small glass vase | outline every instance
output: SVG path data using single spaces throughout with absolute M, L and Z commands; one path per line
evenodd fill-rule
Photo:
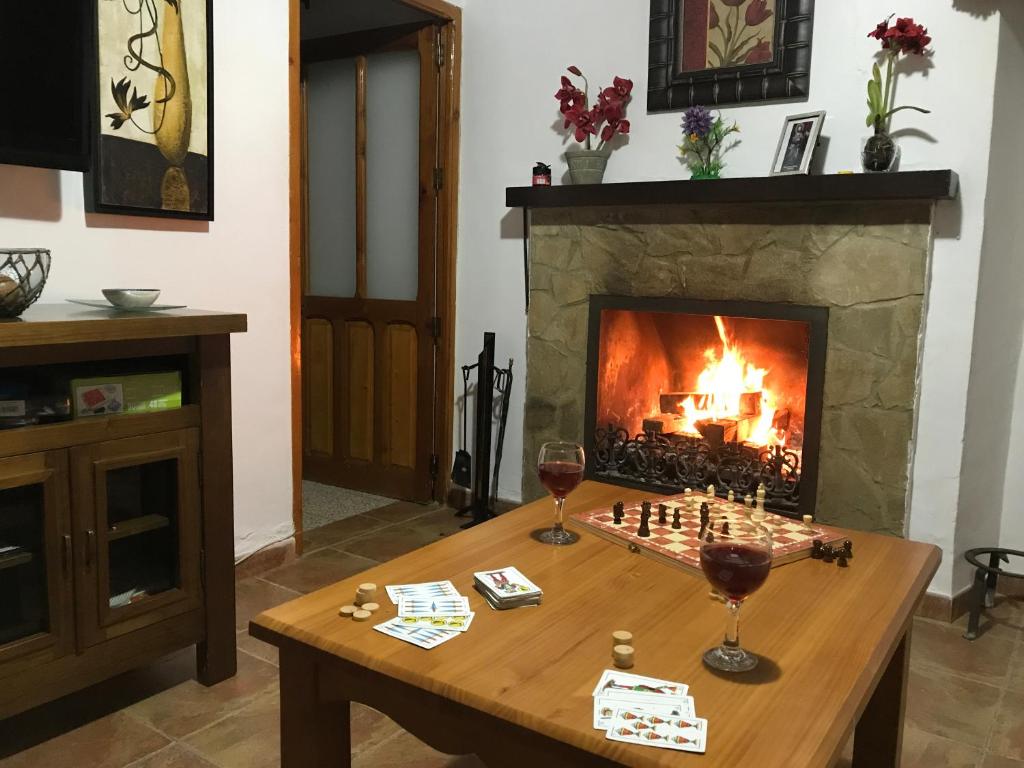
M 883 131 L 879 131 L 864 140 L 861 155 L 863 170 L 867 173 L 880 173 L 893 172 L 898 169 L 900 156 L 900 147 L 889 134 Z

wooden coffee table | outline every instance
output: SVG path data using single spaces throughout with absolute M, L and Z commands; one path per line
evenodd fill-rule
M 257 616 L 250 625 L 251 634 L 280 648 L 282 768 L 320 768 L 350 765 L 349 704 L 355 700 L 381 711 L 436 749 L 451 754 L 477 753 L 488 766 L 680 766 L 784 768 L 830 766 L 855 728 L 854 766 L 876 768 L 899 765 L 912 614 L 939 564 L 937 547 L 874 534 L 851 532 L 855 556 L 846 569 L 808 559 L 778 567 L 741 612 L 741 644 L 762 658 L 757 670 L 740 676 L 719 675 L 702 666 L 701 653 L 721 641 L 727 613 L 702 579 L 637 554 L 582 530 L 578 544 L 559 549 L 534 542 L 528 532 L 551 524 L 552 501 L 545 499 Z M 611 632 L 626 628 L 635 634 L 636 672 L 688 683 L 699 715 L 709 719 L 708 751 L 701 755 L 614 742 L 592 727 L 593 689 L 602 671 L 611 666 Z M 396 615 L 382 588 L 385 584 L 451 579 L 478 613 L 469 632 L 430 651 L 381 635 L 371 625 Z M 472 587 L 472 572 L 512 564 L 545 589 L 542 607 L 493 612 Z M 567 500 L 567 512 L 643 497 L 643 493 L 587 481 Z M 338 618 L 338 607 L 352 601 L 357 584 L 368 580 L 379 584 L 382 610 L 368 623 Z

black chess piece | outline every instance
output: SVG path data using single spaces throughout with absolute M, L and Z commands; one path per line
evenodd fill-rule
M 664 503 L 658 504 L 658 524 L 663 526 L 667 524 L 667 507 Z
M 613 525 L 621 525 L 624 514 L 624 503 L 620 501 L 614 504 L 613 509 Z
M 810 556 L 813 559 L 819 560 L 823 558 L 823 543 L 820 539 L 815 539 L 812 543 L 812 550 Z
M 721 534 L 726 536 L 729 535 L 729 525 L 728 521 L 723 521 L 721 528 Z
M 706 523 L 710 518 L 710 505 L 706 502 L 702 502 L 700 508 L 700 518 L 701 522 Z
M 823 561 L 827 563 L 832 563 L 834 559 L 834 548 L 830 545 L 824 545 L 823 550 Z
M 842 547 L 842 553 L 844 558 L 848 560 L 853 558 L 853 544 L 851 540 L 844 540 Z
M 682 528 L 680 517 L 681 513 L 678 507 L 673 510 L 673 519 L 671 525 L 672 529 L 678 530 Z
M 837 562 L 837 567 L 844 568 L 848 567 L 848 563 L 847 558 L 844 551 L 841 550 L 838 555 Z
M 649 527 L 649 522 L 651 514 L 651 506 L 649 502 L 644 502 L 641 509 L 640 523 L 637 532 L 637 536 L 643 538 L 650 537 L 651 533 Z

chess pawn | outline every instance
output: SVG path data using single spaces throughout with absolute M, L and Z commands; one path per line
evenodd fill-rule
M 803 515 L 802 518 L 804 526 L 804 530 L 806 533 L 813 534 L 814 530 L 812 525 L 813 519 L 813 515 Z
M 706 495 L 708 499 L 714 499 L 716 495 L 716 490 L 714 485 L 710 483 L 707 487 Z
M 735 495 L 733 490 L 729 489 L 727 496 L 727 499 L 730 504 L 734 503 L 735 499 Z
M 686 497 L 692 496 L 693 492 L 692 488 L 685 488 L 685 489 L 684 493 Z

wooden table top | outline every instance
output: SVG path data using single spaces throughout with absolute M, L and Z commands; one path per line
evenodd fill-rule
M 346 580 L 260 614 L 250 625 L 251 634 L 274 644 L 289 638 L 629 766 L 695 765 L 771 767 L 828 766 L 844 746 L 940 561 L 937 547 L 874 534 L 850 532 L 855 554 L 847 569 L 809 559 L 774 568 L 764 587 L 747 601 L 740 614 L 741 644 L 761 657 L 760 667 L 744 676 L 719 676 L 702 666 L 701 653 L 721 641 L 727 620 L 724 605 L 711 599 L 705 580 L 637 554 L 578 528 L 580 542 L 560 549 L 532 541 L 528 531 L 551 525 L 554 503 L 545 498 L 473 529 L 452 536 Z M 633 672 L 688 683 L 699 716 L 709 719 L 708 747 L 704 756 L 610 741 L 592 726 L 592 691 L 603 670 L 611 667 L 611 633 L 619 628 L 633 631 L 637 662 Z M 380 634 L 371 627 L 397 614 L 383 590 L 385 584 L 451 579 L 478 614 L 468 633 L 428 651 Z M 493 612 L 472 587 L 472 572 L 509 565 L 518 567 L 545 591 L 541 607 Z M 642 492 L 587 481 L 567 499 L 566 513 L 644 496 Z M 369 623 L 339 619 L 338 607 L 351 602 L 358 582 L 377 582 L 382 608 Z
M 137 312 L 87 308 L 82 305 L 64 304 L 36 304 L 30 307 L 18 318 L 0 320 L 0 344 L 2 348 L 45 345 L 207 335 L 243 332 L 247 329 L 247 317 L 243 314 L 190 309 L 170 310 L 155 312 Z

